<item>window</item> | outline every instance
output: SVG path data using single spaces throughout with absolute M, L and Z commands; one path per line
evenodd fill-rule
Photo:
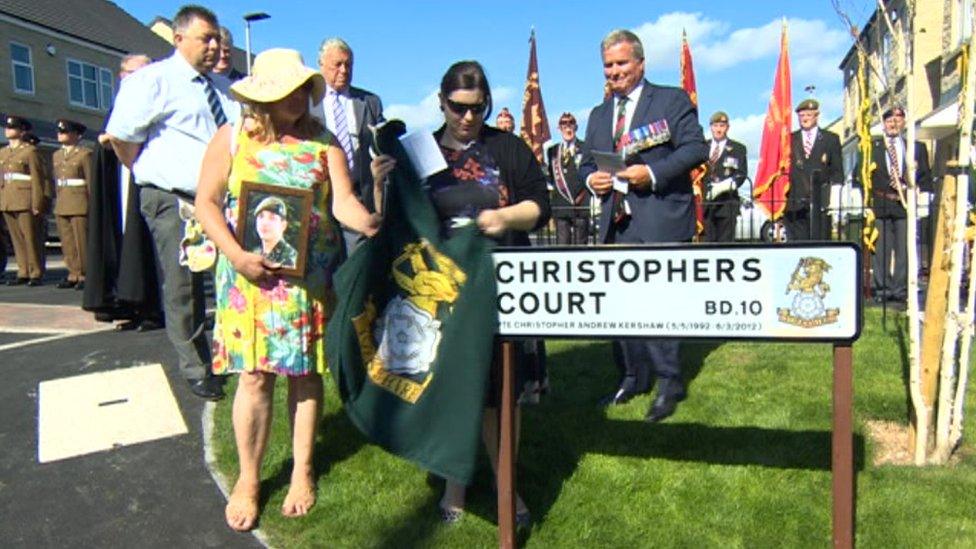
M 109 69 L 70 59 L 67 61 L 69 102 L 73 105 L 81 106 L 102 111 L 108 110 L 111 103 L 113 92 L 113 74 Z
M 957 34 L 958 38 L 957 45 L 962 45 L 968 42 L 972 34 L 972 17 L 973 19 L 972 6 L 970 0 L 957 0 L 957 12 L 959 26 Z
M 14 91 L 19 93 L 34 94 L 34 73 L 30 48 L 24 45 L 13 42 L 10 42 L 11 59 L 12 63 L 13 83 Z

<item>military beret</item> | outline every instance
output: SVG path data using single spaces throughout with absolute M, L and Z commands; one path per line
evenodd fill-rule
M 38 136 L 32 133 L 25 133 L 21 139 L 22 141 L 35 146 L 39 144 L 40 140 Z
M 67 119 L 59 119 L 57 122 L 57 129 L 59 133 L 75 132 L 73 133 L 83 134 L 87 128 L 83 124 Z
M 28 131 L 32 129 L 32 125 L 27 119 L 17 116 L 12 115 L 8 115 L 4 121 L 4 126 L 8 128 L 14 129 L 18 129 L 24 131 Z
M 254 213 L 256 215 L 263 211 L 270 211 L 285 219 L 287 218 L 287 208 L 284 202 L 280 199 L 273 196 L 269 196 L 260 201 L 255 209 Z
M 817 100 L 810 98 L 802 101 L 798 104 L 795 110 L 797 112 L 808 110 L 819 110 L 819 103 Z
M 710 124 L 718 123 L 721 122 L 728 123 L 729 119 L 727 113 L 721 111 L 717 111 L 711 115 L 710 120 Z
M 903 117 L 905 116 L 905 112 L 903 108 L 899 105 L 893 105 L 884 111 L 882 115 L 882 119 L 885 120 L 895 115 L 896 113 Z

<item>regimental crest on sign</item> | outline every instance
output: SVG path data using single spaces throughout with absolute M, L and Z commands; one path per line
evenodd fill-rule
M 794 294 L 789 308 L 778 308 L 777 312 L 780 322 L 805 328 L 814 328 L 828 324 L 836 323 L 840 312 L 840 308 L 826 308 L 825 299 L 831 288 L 825 279 L 831 267 L 826 261 L 818 257 L 802 257 L 793 272 L 786 290 L 787 294 Z
M 442 318 L 449 313 L 467 277 L 451 259 L 437 251 L 429 241 L 421 241 L 405 245 L 402 252 L 392 264 L 391 275 L 398 293 L 388 300 L 381 315 L 377 316 L 377 308 L 370 298 L 363 313 L 353 319 L 360 347 L 361 354 L 371 381 L 410 403 L 416 403 L 430 384 L 435 374 L 434 366 L 441 337 Z

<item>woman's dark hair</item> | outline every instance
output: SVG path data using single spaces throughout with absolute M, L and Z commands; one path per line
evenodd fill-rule
M 440 86 L 441 96 L 446 100 L 450 94 L 457 90 L 478 90 L 482 91 L 487 106 L 483 116 L 485 120 L 489 119 L 492 109 L 492 98 L 489 84 L 483 68 L 478 61 L 467 60 L 454 63 L 447 71 L 442 78 Z

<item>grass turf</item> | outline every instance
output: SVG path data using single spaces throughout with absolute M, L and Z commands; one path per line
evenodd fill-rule
M 525 547 L 825 547 L 831 544 L 831 347 L 823 344 L 685 343 L 681 348 L 689 395 L 674 417 L 657 426 L 641 421 L 650 401 L 648 395 L 604 412 L 594 402 L 614 386 L 616 375 L 608 342 L 548 342 L 552 392 L 540 405 L 525 409 L 519 469 L 519 489 L 536 519 L 532 531 L 520 539 Z M 466 517 L 457 525 L 441 525 L 435 511 L 441 488 L 428 486 L 422 470 L 367 443 L 344 416 L 334 388 L 327 381 L 325 414 L 316 448 L 319 501 L 308 517 L 287 520 L 278 513 L 289 479 L 290 451 L 283 382 L 276 388 L 275 421 L 263 472 L 261 526 L 276 547 L 496 547 L 495 497 L 487 461 L 469 492 Z M 859 547 L 976 547 L 976 466 L 970 432 L 954 465 L 922 468 L 870 465 L 872 446 L 862 433 L 864 420 L 908 421 L 905 320 L 890 313 L 883 327 L 879 309 L 867 310 L 864 333 L 854 348 L 855 391 L 856 535 Z M 235 480 L 237 465 L 228 398 L 217 406 L 214 441 L 220 472 Z M 967 418 L 976 411 L 968 404 Z

